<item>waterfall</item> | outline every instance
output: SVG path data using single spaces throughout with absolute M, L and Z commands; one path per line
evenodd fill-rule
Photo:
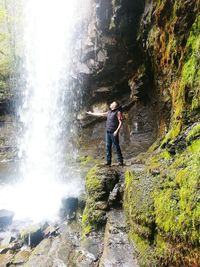
M 79 175 L 72 166 L 76 157 L 76 148 L 74 144 L 76 140 L 75 112 L 78 105 L 80 89 L 73 86 L 73 77 L 76 76 L 76 63 L 80 41 L 87 30 L 86 22 L 90 11 L 90 0 L 75 0 L 71 1 L 63 0 L 24 0 L 23 37 L 22 41 L 23 45 L 23 64 L 21 72 L 21 102 L 18 109 L 18 115 L 21 126 L 21 131 L 18 138 L 18 142 L 20 169 L 20 181 L 15 188 L 15 193 L 11 192 L 15 197 L 15 205 L 13 209 L 19 217 L 27 216 L 35 220 L 39 220 L 55 216 L 60 204 L 62 196 L 66 196 L 70 194 L 77 195 L 82 188 L 82 186 Z

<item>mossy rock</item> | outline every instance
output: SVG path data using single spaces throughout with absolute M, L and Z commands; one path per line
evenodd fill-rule
M 119 175 L 118 171 L 113 168 L 106 167 L 99 165 L 94 166 L 88 173 L 86 177 L 86 191 L 87 195 L 86 206 L 83 213 L 82 219 L 82 223 L 83 235 L 85 235 L 89 233 L 93 230 L 97 229 L 101 227 L 105 224 L 106 220 L 106 211 L 108 208 L 107 202 L 111 191 L 112 191 L 115 185 L 119 180 Z
M 194 140 L 200 137 L 200 123 L 195 123 L 188 133 L 187 134 L 186 140 L 189 144 Z
M 167 151 L 159 148 L 151 153 L 152 155 L 147 154 L 148 158 L 146 168 L 143 173 L 138 174 L 127 170 L 125 176 L 125 184 L 124 207 L 129 228 L 130 239 L 136 243 L 141 266 L 200 266 L 200 251 L 199 247 L 200 241 L 200 226 L 199 222 L 200 214 L 200 204 L 199 199 L 200 193 L 199 189 L 200 181 L 200 141 L 198 137 L 198 122 L 186 132 L 186 138 L 188 141 L 188 146 L 182 151 L 172 156 L 165 152 Z M 159 170 L 156 176 L 154 170 Z
M 151 176 L 146 173 L 141 174 L 135 173 L 129 170 L 126 170 L 125 175 L 125 180 L 124 203 L 124 209 L 128 226 L 129 226 L 129 238 L 136 244 L 138 253 L 138 258 L 141 266 L 152 266 L 153 262 L 155 262 L 153 254 L 152 255 L 153 249 L 151 248 L 154 238 L 155 233 L 156 235 L 155 227 L 155 223 L 154 208 L 152 194 L 157 184 L 157 177 Z
M 110 193 L 113 189 L 115 185 L 119 180 L 119 173 L 113 168 L 104 167 L 100 165 L 97 165 L 91 169 L 88 173 L 86 177 L 86 191 L 89 197 L 95 200 L 95 201 L 100 200 L 107 200 L 108 197 Z
M 13 261 L 12 259 L 12 264 L 17 265 L 21 265 L 27 262 L 31 253 L 32 252 L 28 251 L 24 250 L 25 251 L 21 251 L 19 252 L 15 255 Z

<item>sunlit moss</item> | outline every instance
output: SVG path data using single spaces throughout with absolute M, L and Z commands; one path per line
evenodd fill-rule
M 142 266 L 144 267 L 149 266 L 156 266 L 156 259 L 154 258 L 153 249 L 149 246 L 149 242 L 140 236 L 133 232 L 130 232 L 129 235 L 129 240 L 136 244 L 137 254 L 138 252 L 138 259 L 141 267 Z
M 77 159 L 80 161 L 81 166 L 85 166 L 91 163 L 95 163 L 95 161 L 93 157 L 91 156 L 81 156 Z
M 93 167 L 88 173 L 86 177 L 86 188 L 89 193 L 93 193 L 94 191 L 94 193 L 101 189 L 102 185 L 100 180 L 97 178 L 96 173 L 97 170 L 96 167 Z
M 189 150 L 194 153 L 200 153 L 200 139 L 193 141 L 189 147 Z
M 199 261 L 198 256 L 198 244 L 200 243 L 199 226 L 200 209 L 199 196 L 200 172 L 200 140 L 196 139 L 197 125 L 195 125 L 188 134 L 190 138 L 189 146 L 184 150 L 174 156 L 169 155 L 167 151 L 159 149 L 152 152 L 152 156 L 148 154 L 147 166 L 142 175 L 135 174 L 128 170 L 125 175 L 125 186 L 124 207 L 126 216 L 129 226 L 131 239 L 135 242 L 138 252 L 141 257 L 149 257 L 148 251 L 152 252 L 152 258 L 156 258 L 159 263 L 160 261 L 161 266 L 176 262 L 180 263 L 183 262 L 187 263 L 192 261 L 196 263 Z M 149 170 L 159 169 L 159 173 L 154 177 Z M 151 189 L 149 194 L 144 182 L 148 178 L 148 185 Z M 148 199 L 148 204 L 152 207 L 147 209 L 145 199 Z M 154 180 L 154 186 L 149 182 Z M 151 238 L 153 238 L 153 243 L 151 243 Z M 152 218 L 151 224 L 149 218 Z M 146 231 L 146 226 L 149 231 Z M 155 226 L 153 222 L 155 219 Z
M 187 147 L 189 148 L 182 154 L 177 157 L 173 164 L 169 168 L 169 172 L 174 169 L 174 182 L 172 183 L 170 178 L 163 184 L 163 188 L 154 192 L 154 202 L 155 208 L 156 222 L 157 226 L 165 232 L 170 233 L 173 238 L 180 240 L 181 237 L 184 240 L 190 240 L 190 242 L 194 244 L 199 241 L 199 226 L 198 226 L 200 211 L 200 205 L 198 201 L 198 194 L 200 179 L 200 155 L 197 153 L 193 154 L 191 147 Z M 186 158 L 187 160 L 187 164 L 182 165 Z M 180 171 L 176 171 L 177 168 L 180 168 Z
M 192 140 L 198 138 L 196 137 L 200 137 L 200 123 L 199 123 L 195 125 L 187 135 L 186 140 L 189 144 Z

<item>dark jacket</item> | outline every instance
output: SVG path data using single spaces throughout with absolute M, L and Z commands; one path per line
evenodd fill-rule
M 122 108 L 120 107 L 114 110 L 109 110 L 107 115 L 106 130 L 107 132 L 114 133 L 117 128 L 118 128 L 119 122 L 118 117 L 118 113 L 119 111 L 122 112 Z

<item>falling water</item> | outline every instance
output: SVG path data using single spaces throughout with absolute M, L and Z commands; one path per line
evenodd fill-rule
M 74 58 L 84 31 L 80 26 L 86 24 L 82 23 L 87 18 L 90 8 L 90 0 L 75 0 L 71 1 L 61 0 L 24 0 L 24 24 L 23 51 L 24 62 L 21 74 L 22 94 L 22 101 L 18 111 L 19 117 L 21 122 L 22 130 L 18 140 L 20 167 L 20 182 L 15 189 L 16 194 L 12 193 L 16 205 L 12 207 L 19 217 L 26 216 L 36 220 L 47 218 L 54 216 L 58 209 L 62 196 L 70 194 L 75 195 L 79 193 L 82 187 L 78 175 L 71 166 L 76 154 L 76 150 L 73 144 L 76 134 L 76 128 L 74 124 L 74 113 L 78 103 L 78 88 L 74 88 L 71 76 L 75 75 L 74 62 L 79 59 Z

